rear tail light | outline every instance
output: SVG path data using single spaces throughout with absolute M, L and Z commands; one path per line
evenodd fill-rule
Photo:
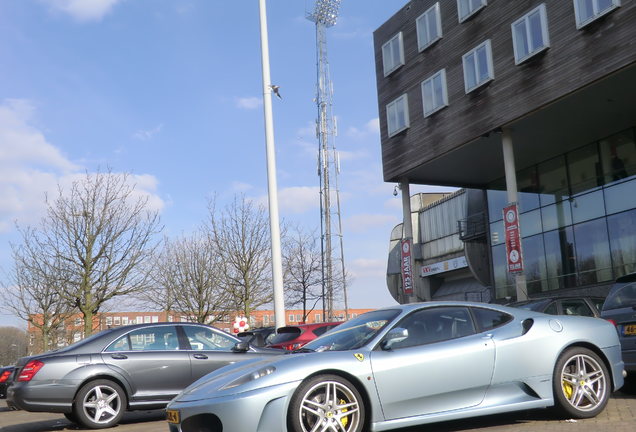
M 607 321 L 611 323 L 612 325 L 617 326 L 617 324 L 615 320 L 611 319 L 607 319 Z
M 38 360 L 32 360 L 27 363 L 21 371 L 18 378 L 18 381 L 30 381 L 35 375 L 44 365 L 44 363 Z
M 0 376 L 0 383 L 2 383 L 6 382 L 10 375 L 11 375 L 11 371 L 9 370 L 5 370 Z

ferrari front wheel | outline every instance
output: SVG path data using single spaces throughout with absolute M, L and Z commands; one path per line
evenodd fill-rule
M 337 375 L 325 375 L 314 376 L 302 383 L 295 392 L 292 398 L 288 415 L 288 424 L 291 431 L 298 432 L 324 431 L 335 432 L 361 432 L 364 426 L 365 418 L 365 408 L 363 399 L 354 385 L 347 380 Z
M 599 414 L 605 407 L 610 397 L 611 385 L 607 368 L 602 359 L 595 353 L 588 349 L 580 347 L 572 347 L 562 353 L 557 362 L 554 372 L 553 380 L 555 403 L 566 416 L 576 418 L 591 418 Z

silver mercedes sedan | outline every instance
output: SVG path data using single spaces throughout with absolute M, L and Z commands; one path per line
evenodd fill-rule
M 380 431 L 448 420 L 556 405 L 567 418 L 584 418 L 596 416 L 604 409 L 612 392 L 623 385 L 623 366 L 619 341 L 613 325 L 599 318 L 576 316 L 556 316 L 514 308 L 480 303 L 454 302 L 428 302 L 391 307 L 366 313 L 343 324 L 299 349 L 295 354 L 250 361 L 221 368 L 189 386 L 168 405 L 166 411 L 170 432 L 207 432 L 230 431 L 253 432 L 303 432 L 318 431 L 345 432 Z
M 212 371 L 226 365 L 249 359 L 256 359 L 282 351 L 250 347 L 249 344 L 215 328 L 201 324 L 189 323 L 171 323 L 167 322 L 124 326 L 103 331 L 62 349 L 20 359 L 17 363 L 7 389 L 7 404 L 10 408 L 30 411 L 63 413 L 68 419 L 85 427 L 94 429 L 110 427 L 117 424 L 126 410 L 155 409 L 165 407 L 170 400 L 188 385 Z

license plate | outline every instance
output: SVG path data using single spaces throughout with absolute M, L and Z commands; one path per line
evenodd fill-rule
M 166 418 L 167 422 L 172 423 L 179 423 L 180 419 L 179 411 L 177 410 L 166 410 Z
M 636 324 L 630 324 L 624 326 L 623 334 L 626 336 L 629 336 L 636 335 Z

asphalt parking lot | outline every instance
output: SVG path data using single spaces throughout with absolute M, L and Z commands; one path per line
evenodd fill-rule
M 459 432 L 466 431 L 475 432 L 479 431 L 494 432 L 524 431 L 541 432 L 596 432 L 600 431 L 623 432 L 633 432 L 636 424 L 636 396 L 617 392 L 610 400 L 606 410 L 595 418 L 586 420 L 565 420 L 558 417 L 550 410 L 536 410 L 447 422 L 402 429 L 396 432 Z M 22 411 L 9 411 L 4 401 L 0 401 L 0 432 L 54 432 L 83 430 L 65 419 L 62 415 L 45 413 L 29 413 Z M 162 410 L 128 413 L 121 424 L 112 430 L 118 432 L 155 432 L 168 431 Z M 231 432 L 244 432 L 242 431 L 227 431 Z

